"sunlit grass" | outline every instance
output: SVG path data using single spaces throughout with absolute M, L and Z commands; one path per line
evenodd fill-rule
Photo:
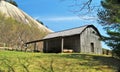
M 13 51 L 0 51 L 0 72 L 116 72 L 118 68 L 119 66 L 120 68 L 120 61 L 109 56 L 94 55 L 82 54 L 53 54 L 36 53 L 17 52 Z

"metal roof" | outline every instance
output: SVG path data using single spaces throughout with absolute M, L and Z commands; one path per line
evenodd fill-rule
M 48 39 L 58 37 L 62 37 L 69 36 L 73 35 L 80 34 L 88 27 L 92 27 L 96 29 L 99 35 L 100 35 L 96 27 L 92 25 L 87 25 L 83 26 L 71 29 L 57 32 L 51 33 L 44 37 L 43 39 Z
M 42 41 L 48 39 L 60 37 L 70 36 L 74 35 L 81 34 L 86 28 L 91 27 L 95 29 L 100 37 L 101 37 L 101 35 L 97 29 L 94 25 L 87 25 L 79 27 L 66 30 L 52 33 L 49 34 L 42 39 L 40 40 L 36 40 L 24 43 L 27 44 L 34 43 Z

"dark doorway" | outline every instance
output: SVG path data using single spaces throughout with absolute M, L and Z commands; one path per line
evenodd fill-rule
M 91 52 L 94 52 L 94 43 L 91 43 Z

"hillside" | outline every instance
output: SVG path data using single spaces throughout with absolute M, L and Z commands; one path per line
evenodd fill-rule
M 1 46 L 5 45 L 3 46 L 14 48 L 16 50 L 24 50 L 21 48 L 24 48 L 24 43 L 27 42 L 40 39 L 47 35 L 47 34 L 52 32 L 53 31 L 49 29 L 45 26 L 39 22 L 37 21 L 27 14 L 20 9 L 13 5 L 3 0 L 0 0 L 0 44 Z M 40 43 L 39 45 L 41 45 Z
M 21 23 L 11 18 L 5 18 L 4 15 L 0 14 L 0 46 L 2 46 L 14 48 L 17 50 L 23 50 L 20 48 L 24 48 L 24 43 L 30 41 L 38 39 L 40 39 L 49 33 L 50 32 L 46 32 L 38 29 L 39 28 L 34 27 L 30 27 L 29 25 Z
M 0 0 L 0 12 L 4 14 L 6 18 L 7 17 L 10 17 L 18 21 L 19 22 L 21 22 L 25 24 L 29 24 L 31 26 L 39 28 L 39 29 L 47 32 L 51 32 L 52 30 L 49 29 L 38 22 L 26 13 L 17 7 L 3 0 Z
M 92 55 L 84 54 L 72 54 L 74 53 L 70 54 L 51 54 L 35 53 L 30 53 L 20 52 L 0 51 L 0 52 L 0 72 L 116 72 L 118 68 L 119 66 L 120 68 L 120 61 L 109 56 Z

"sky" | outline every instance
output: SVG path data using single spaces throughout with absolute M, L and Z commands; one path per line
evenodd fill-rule
M 97 23 L 97 19 L 98 19 L 96 15 L 97 11 L 93 11 L 92 13 L 85 14 L 88 12 L 85 10 L 79 11 L 84 2 L 88 0 L 76 0 L 78 1 L 76 4 L 75 0 L 15 0 L 17 3 L 19 8 L 23 10 L 25 12 L 32 17 L 41 21 L 50 29 L 56 32 L 57 31 L 65 30 L 68 29 L 78 27 L 85 25 L 92 24 L 96 27 L 97 27 L 99 31 L 101 34 L 102 35 L 106 35 L 104 30 L 102 26 L 101 25 Z M 93 0 L 92 4 L 90 5 L 96 6 L 100 6 L 100 0 Z M 102 41 L 102 44 L 103 48 L 107 48 L 108 50 L 108 48 Z

